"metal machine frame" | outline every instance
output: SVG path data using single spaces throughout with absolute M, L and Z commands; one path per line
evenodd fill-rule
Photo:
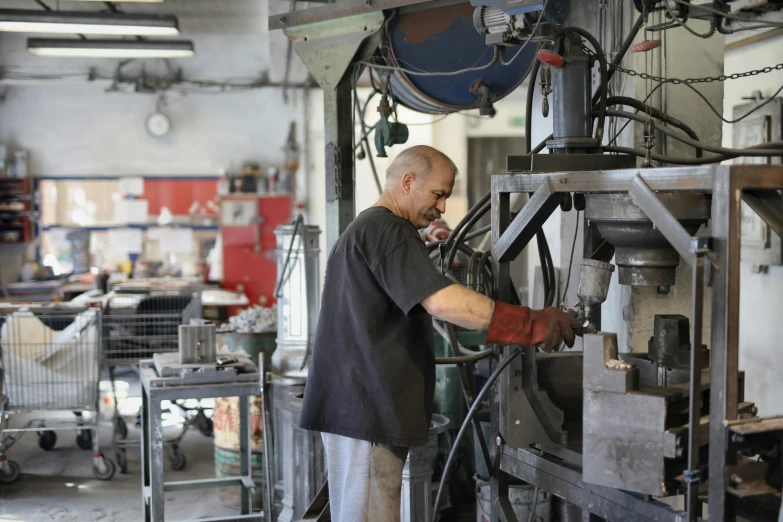
M 691 346 L 701 346 L 702 295 L 705 284 L 712 287 L 711 349 L 712 353 L 709 437 L 709 520 L 733 520 L 734 506 L 728 497 L 730 467 L 735 463 L 729 433 L 738 420 L 740 236 L 741 202 L 753 201 L 753 207 L 777 234 L 783 233 L 783 199 L 778 191 L 783 189 L 783 168 L 774 166 L 717 165 L 713 166 L 554 173 L 497 175 L 492 177 L 492 254 L 497 263 L 497 285 L 501 300 L 508 300 L 509 287 L 509 264 L 556 208 L 566 193 L 628 193 L 694 270 Z M 654 521 L 696 520 L 701 514 L 697 490 L 698 479 L 689 481 L 688 513 L 673 509 L 662 503 L 611 488 L 584 484 L 581 474 L 581 456 L 562 447 L 514 448 L 505 446 L 500 406 L 508 402 L 515 389 L 501 383 L 492 400 L 491 433 L 497 437 L 492 456 L 498 472 L 491 482 L 493 505 L 492 521 L 516 521 L 508 501 L 508 478 L 513 476 L 555 494 L 583 510 L 583 520 L 593 520 L 595 516 L 612 520 L 640 519 Z M 712 238 L 692 238 L 666 210 L 655 195 L 655 191 L 712 193 Z M 690 472 L 698 477 L 699 430 L 689 430 Z M 511 193 L 533 193 L 529 201 L 515 219 L 511 220 L 509 202 Z M 701 371 L 692 348 L 691 390 L 699 389 Z M 691 393 L 691 425 L 698 420 L 699 394 Z M 523 367 L 535 361 L 535 352 L 528 348 Z M 586 244 L 592 240 L 587 233 Z

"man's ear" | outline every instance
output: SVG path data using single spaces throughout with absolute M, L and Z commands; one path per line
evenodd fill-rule
M 404 174 L 401 181 L 401 185 L 403 193 L 407 195 L 411 192 L 416 182 L 416 178 L 415 174 L 409 172 Z

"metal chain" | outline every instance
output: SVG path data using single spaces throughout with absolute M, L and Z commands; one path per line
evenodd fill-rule
M 735 73 L 728 75 L 722 75 L 713 77 L 693 78 L 682 79 L 674 78 L 668 78 L 652 75 L 645 72 L 639 72 L 609 63 L 609 67 L 626 74 L 646 80 L 652 80 L 659 83 L 686 84 L 691 84 L 719 82 L 764 74 L 777 70 L 783 70 L 783 62 L 774 66 L 768 66 L 761 69 L 753 70 L 740 73 Z M 594 56 L 594 52 L 582 42 L 582 48 L 589 57 Z

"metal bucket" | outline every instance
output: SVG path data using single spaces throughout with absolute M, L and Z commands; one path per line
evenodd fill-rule
M 535 491 L 535 487 L 528 485 L 509 485 L 509 499 L 517 520 L 524 521 L 528 520 L 531 505 Z M 491 501 L 489 482 L 477 477 L 476 482 L 476 522 L 489 522 Z M 539 491 L 533 521 L 538 522 L 550 522 L 552 518 L 552 496 L 545 491 Z
M 215 398 L 214 414 L 215 468 L 217 477 L 223 477 L 238 476 L 240 472 L 239 459 L 239 397 Z M 250 403 L 251 471 L 256 487 L 253 496 L 253 508 L 261 510 L 263 506 L 264 477 L 263 470 L 263 454 L 262 401 L 261 397 L 253 396 L 248 399 Z M 224 505 L 238 509 L 240 505 L 240 487 L 236 486 L 217 488 L 217 498 Z
M 276 349 L 276 342 L 277 332 L 244 333 L 230 332 L 217 333 L 216 340 L 218 351 L 227 350 L 230 352 L 243 352 L 250 356 L 254 364 L 258 364 L 260 354 L 264 354 L 264 368 L 271 368 L 271 357 Z

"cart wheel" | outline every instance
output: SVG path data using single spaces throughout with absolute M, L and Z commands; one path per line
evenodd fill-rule
M 8 472 L 4 471 L 2 466 L 0 466 L 0 483 L 10 483 L 14 482 L 20 478 L 21 474 L 21 468 L 16 462 L 11 460 L 7 460 Z
M 116 452 L 116 458 L 117 464 L 122 475 L 123 474 L 127 474 L 128 470 L 128 465 L 126 453 L 125 449 L 119 448 Z
M 128 433 L 128 429 L 127 424 L 122 417 L 118 416 L 115 420 L 114 425 L 114 440 L 126 440 Z
M 81 449 L 86 450 L 91 450 L 93 442 L 91 430 L 86 429 L 84 430 L 79 430 L 76 439 L 77 446 Z
M 202 410 L 197 413 L 196 420 L 196 424 L 198 429 L 203 436 L 208 437 L 212 437 L 213 435 L 214 427 L 213 420 L 207 417 Z
M 167 452 L 167 456 L 172 469 L 177 470 L 181 470 L 185 468 L 187 461 L 185 454 L 179 449 L 178 445 L 173 444 L 175 445 L 167 446 L 170 450 Z
M 95 463 L 93 465 L 93 473 L 95 477 L 101 480 L 108 481 L 114 476 L 116 469 L 115 463 L 111 460 L 105 458 L 101 458 L 101 464 Z
M 40 448 L 46 451 L 52 450 L 56 446 L 57 437 L 55 432 L 50 430 L 45 430 L 47 431 L 38 432 L 39 437 L 38 442 Z

